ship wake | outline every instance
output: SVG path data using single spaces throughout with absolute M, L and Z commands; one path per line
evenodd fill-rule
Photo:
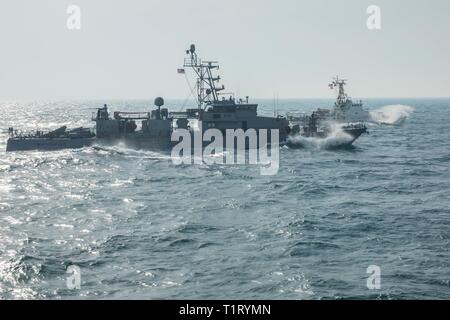
M 107 145 L 97 144 L 92 147 L 93 150 L 98 153 L 104 155 L 117 155 L 124 156 L 128 158 L 135 158 L 151 160 L 171 160 L 170 154 L 168 155 L 164 153 L 150 150 L 139 149 L 135 149 L 130 147 L 124 142 L 120 142 L 112 145 Z
M 387 105 L 380 108 L 370 112 L 370 115 L 373 121 L 379 124 L 392 125 L 400 125 L 404 123 L 406 119 L 410 116 L 414 109 L 413 107 L 405 105 Z

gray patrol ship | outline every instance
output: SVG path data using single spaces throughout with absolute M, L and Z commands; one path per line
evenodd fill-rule
M 286 141 L 290 131 L 289 123 L 285 117 L 266 117 L 257 115 L 257 104 L 249 103 L 249 98 L 236 100 L 232 94 L 228 99 L 222 93 L 224 86 L 217 85 L 221 78 L 213 75 L 213 71 L 219 68 L 218 62 L 202 61 L 197 55 L 194 44 L 186 52 L 188 56 L 184 62 L 184 68 L 189 68 L 195 72 L 197 88 L 197 99 L 198 107 L 181 112 L 169 112 L 167 108 L 162 108 L 164 101 L 161 97 L 155 99 L 156 109 L 149 112 L 132 112 L 116 111 L 111 113 L 106 104 L 91 117 L 95 124 L 94 135 L 89 128 L 81 128 L 67 131 L 65 127 L 47 133 L 35 132 L 16 134 L 13 128 L 8 143 L 7 151 L 16 151 L 37 149 L 42 150 L 52 150 L 68 148 L 78 148 L 91 145 L 94 143 L 111 144 L 122 142 L 131 147 L 141 149 L 167 149 L 176 143 L 171 141 L 171 136 L 174 130 L 185 129 L 192 133 L 192 140 L 197 132 L 203 134 L 207 129 L 216 128 L 224 134 L 224 146 L 226 146 L 226 129 L 241 129 L 245 132 L 249 129 L 255 129 L 257 136 L 260 129 L 267 129 L 267 137 L 263 143 L 270 143 L 270 130 L 278 129 L 280 142 Z M 184 73 L 185 69 L 180 69 Z
M 338 131 L 347 135 L 348 139 L 342 139 L 341 142 L 336 144 L 335 147 L 343 147 L 352 145 L 361 135 L 368 132 L 366 122 L 370 120 L 370 114 L 367 110 L 363 109 L 361 101 L 354 103 L 345 92 L 344 86 L 347 80 L 339 79 L 339 77 L 335 77 L 329 87 L 332 89 L 338 88 L 338 95 L 332 109 L 325 109 L 319 108 L 310 115 L 302 113 L 288 113 L 287 118 L 292 129 L 291 134 L 298 134 L 304 137 L 322 138 L 326 138 Z

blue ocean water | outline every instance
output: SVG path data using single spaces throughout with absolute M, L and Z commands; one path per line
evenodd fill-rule
M 133 298 L 250 299 L 450 299 L 450 166 L 449 129 L 450 99 L 374 99 L 366 101 L 366 107 L 372 110 L 391 105 L 408 105 L 414 110 L 402 126 L 370 126 L 370 135 L 361 136 L 352 149 L 328 150 L 312 143 L 300 149 L 282 148 L 279 173 L 274 176 L 262 176 L 258 167 L 238 165 L 174 165 L 167 154 L 130 149 L 123 145 L 52 152 L 4 153 L 9 126 L 25 128 L 92 125 L 90 115 L 103 101 L 1 102 L 0 133 L 0 298 L 29 299 L 129 299 Z M 330 107 L 332 100 L 280 100 L 279 111 L 309 111 L 318 106 Z M 113 110 L 148 110 L 152 101 L 107 101 Z M 381 289 L 368 290 L 366 270 L 371 264 L 381 268 Z M 80 290 L 67 288 L 67 267 L 77 265 L 81 271 L 81 286 Z M 273 101 L 260 101 L 260 113 L 272 114 Z M 170 110 L 179 110 L 181 103 L 168 101 Z

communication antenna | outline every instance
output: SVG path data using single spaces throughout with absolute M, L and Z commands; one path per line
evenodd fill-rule
M 279 114 L 279 92 L 274 92 L 273 95 L 273 105 L 274 111 L 273 109 L 273 114 L 276 118 Z
M 184 61 L 184 68 L 189 68 L 193 70 L 197 77 L 197 81 L 196 85 L 197 91 L 197 100 L 199 109 L 205 108 L 214 102 L 219 100 L 219 92 L 225 89 L 223 85 L 219 88 L 216 84 L 221 80 L 221 76 L 213 76 L 213 70 L 219 69 L 218 61 L 202 61 L 198 56 L 196 52 L 196 48 L 193 43 L 186 52 L 188 56 Z
M 273 115 L 275 118 L 276 114 L 276 94 L 274 90 L 273 95 Z
M 346 93 L 345 92 L 345 87 L 347 80 L 345 79 L 339 79 L 339 77 L 337 76 L 335 77 L 334 77 L 332 82 L 329 85 L 330 89 L 338 89 L 338 93 L 337 102 L 339 104 L 343 104 L 347 101 L 348 97 Z

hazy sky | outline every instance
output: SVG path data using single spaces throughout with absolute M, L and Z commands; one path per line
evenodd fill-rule
M 75 0 L 0 0 L 0 99 L 19 99 L 126 98 L 149 99 L 159 95 L 169 98 L 185 98 L 190 94 L 185 77 L 175 72 L 183 63 L 185 51 L 191 43 L 196 43 L 199 54 L 205 58 L 219 60 L 221 64 L 221 75 L 228 90 L 243 96 L 270 98 L 278 91 L 280 98 L 311 97 L 334 97 L 327 85 L 333 75 L 338 74 L 350 79 L 349 90 L 353 97 L 397 97 L 450 96 L 450 0 L 347 0 L 343 1 L 321 0 L 308 1 L 292 0 Z M 81 31 L 69 31 L 66 26 L 67 8 L 71 3 L 81 7 Z M 373 31 L 366 29 L 367 7 L 372 4 L 381 6 L 381 30 Z

